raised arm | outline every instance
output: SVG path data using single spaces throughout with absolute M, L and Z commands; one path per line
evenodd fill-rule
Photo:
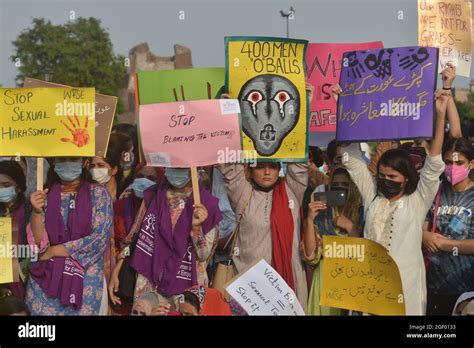
M 252 186 L 247 180 L 245 176 L 244 164 L 221 164 L 217 167 L 224 177 L 224 181 L 230 202 L 234 212 L 239 212 L 244 206 L 252 190 Z
M 448 121 L 450 125 L 449 133 L 450 137 L 454 138 L 458 138 L 462 137 L 461 125 L 459 116 L 455 102 L 454 98 L 450 98 L 447 105 L 447 115 Z M 441 72 L 443 84 L 443 90 L 451 91 L 452 84 L 456 76 L 456 67 L 450 63 L 448 63 L 446 68 Z
M 292 190 L 296 197 L 298 201 L 297 208 L 301 204 L 303 199 L 304 193 L 308 185 L 308 170 L 309 166 L 308 163 L 290 163 L 287 167 L 286 183 L 291 190 Z
M 372 201 L 376 194 L 376 186 L 373 178 L 363 158 L 362 152 L 358 143 L 354 143 L 347 146 L 343 146 L 342 151 L 342 161 L 348 170 L 352 180 L 356 185 L 362 197 L 364 206 L 366 206 Z
M 435 93 L 436 103 L 436 118 L 435 135 L 431 143 L 425 163 L 420 174 L 420 180 L 417 187 L 417 191 L 421 196 L 422 203 L 428 210 L 431 205 L 439 187 L 439 177 L 444 169 L 444 163 L 441 156 L 442 147 L 444 135 L 445 120 L 448 101 L 451 97 L 450 93 L 445 91 L 439 91 Z

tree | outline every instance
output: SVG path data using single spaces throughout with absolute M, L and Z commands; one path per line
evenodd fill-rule
M 121 55 L 114 55 L 113 46 L 107 31 L 102 28 L 99 19 L 91 18 L 79 18 L 74 21 L 70 21 L 63 25 L 54 25 L 42 18 L 34 18 L 32 27 L 22 31 L 15 41 L 13 41 L 14 53 L 10 58 L 14 62 L 18 57 L 21 63 L 16 80 L 17 85 L 21 86 L 26 76 L 39 79 L 44 79 L 46 74 L 52 74 L 51 82 L 55 82 L 78 87 L 95 87 L 97 92 L 117 96 L 127 71 L 124 64 L 125 57 Z M 124 107 L 119 98 L 117 113 L 121 113 Z
M 470 93 L 466 102 L 456 102 L 457 109 L 461 119 L 468 118 L 474 118 L 474 93 Z

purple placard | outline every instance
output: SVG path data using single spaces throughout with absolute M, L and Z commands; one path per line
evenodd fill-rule
M 340 80 L 340 84 L 343 91 L 338 100 L 337 139 L 342 142 L 375 141 L 403 139 L 428 138 L 433 137 L 434 119 L 434 94 L 436 83 L 438 60 L 438 48 L 413 46 L 409 47 L 390 48 L 347 52 L 343 56 L 343 65 Z

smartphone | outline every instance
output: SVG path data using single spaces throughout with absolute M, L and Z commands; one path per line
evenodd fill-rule
M 328 206 L 334 207 L 335 206 L 341 206 L 345 205 L 347 197 L 346 196 L 346 192 L 344 191 L 329 191 L 327 192 L 318 192 L 313 194 L 314 201 L 320 201 L 324 203 Z

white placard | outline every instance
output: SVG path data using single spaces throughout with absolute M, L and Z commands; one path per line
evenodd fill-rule
M 284 316 L 305 315 L 304 311 L 301 305 L 298 301 L 294 292 L 277 272 L 264 259 L 260 259 L 256 264 L 240 275 L 232 280 L 226 287 L 226 291 L 244 308 L 249 315 L 267 315 Z

